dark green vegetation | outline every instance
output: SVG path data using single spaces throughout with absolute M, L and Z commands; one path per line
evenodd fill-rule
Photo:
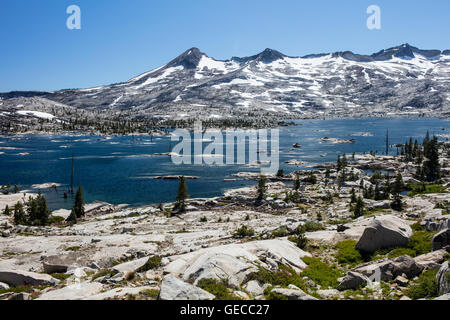
M 15 206 L 14 209 L 14 219 L 16 224 L 28 225 L 33 226 L 44 226 L 49 224 L 50 211 L 49 211 L 45 197 L 39 191 L 37 196 L 34 198 L 30 197 L 26 204 L 27 208 L 25 212 L 23 206 L 19 201 Z
M 84 202 L 83 198 L 83 194 L 81 186 L 80 186 L 77 191 L 76 193 L 74 205 L 72 209 L 71 213 L 67 219 L 67 222 L 70 223 L 74 224 L 78 221 L 76 220 L 79 219 L 85 216 Z
M 437 281 L 436 276 L 438 270 L 428 270 L 421 274 L 415 284 L 410 287 L 406 292 L 406 295 L 410 298 L 414 300 L 425 298 L 430 298 L 438 296 L 438 285 Z
M 228 289 L 228 283 L 225 281 L 219 281 L 212 279 L 202 279 L 198 282 L 197 286 L 210 293 L 214 295 L 215 296 L 215 300 L 241 300 L 241 299 L 232 294 Z
M 236 238 L 243 238 L 250 237 L 254 236 L 255 233 L 253 229 L 250 228 L 245 225 L 243 225 L 234 232 L 233 235 Z
M 336 247 L 338 251 L 336 257 L 339 264 L 343 265 L 347 265 L 353 267 L 364 262 L 363 256 L 361 254 L 356 248 L 357 241 L 351 240 L 346 240 L 341 242 L 337 243 Z
M 153 270 L 159 268 L 161 265 L 161 261 L 163 259 L 159 256 L 154 256 L 149 258 L 144 266 L 139 269 L 139 272 L 144 272 L 149 270 Z
M 261 175 L 259 178 L 258 182 L 257 191 L 257 196 L 256 200 L 258 201 L 262 201 L 265 197 L 267 188 L 266 184 L 267 180 L 265 177 L 266 176 Z
M 176 199 L 176 203 L 174 209 L 174 210 L 178 210 L 180 213 L 184 213 L 186 210 L 186 200 L 189 196 L 187 189 L 187 187 L 186 180 L 184 176 L 181 176 L 180 179 L 177 196 Z
M 332 265 L 328 264 L 317 258 L 305 257 L 301 259 L 309 266 L 301 273 L 302 276 L 306 276 L 311 279 L 322 287 L 329 287 L 336 288 L 338 284 L 337 279 L 344 275 L 342 271 L 338 269 L 336 265 Z

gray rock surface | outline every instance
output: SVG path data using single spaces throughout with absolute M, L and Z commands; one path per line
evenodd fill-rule
M 374 219 L 370 225 L 366 227 L 363 234 L 355 247 L 359 250 L 367 252 L 374 252 L 379 249 L 394 247 L 403 247 L 408 245 L 409 238 L 412 234 L 412 230 L 408 224 L 403 220 L 395 216 L 389 215 L 385 216 L 381 216 Z
M 450 262 L 446 261 L 439 270 L 436 276 L 437 281 L 438 283 L 439 295 L 443 295 L 449 293 L 450 293 L 450 270 L 449 263 Z
M 52 277 L 50 275 L 24 271 L 18 270 L 0 270 L 0 281 L 5 283 L 11 286 L 20 286 L 31 285 L 36 286 L 53 285 L 59 283 L 59 280 Z
M 433 251 L 438 250 L 445 247 L 450 245 L 450 229 L 445 229 L 440 232 L 433 237 L 432 245 L 433 247 Z
M 63 288 L 47 292 L 41 295 L 37 300 L 80 300 L 87 297 L 94 295 L 98 293 L 103 289 L 103 285 L 99 283 L 95 282 L 83 282 L 81 283 L 73 284 Z
M 342 278 L 338 279 L 339 283 L 338 288 L 338 290 L 357 289 L 368 284 L 370 280 L 366 276 L 362 274 L 357 272 L 350 271 Z
M 216 297 L 202 289 L 181 280 L 172 275 L 167 275 L 162 281 L 160 293 L 159 300 L 212 300 Z
M 408 256 L 403 256 L 393 259 L 386 259 L 367 263 L 360 266 L 356 267 L 353 271 L 359 272 L 372 279 L 377 272 L 381 280 L 386 281 L 394 280 L 397 276 L 405 274 L 409 280 L 416 276 L 420 275 L 424 268 L 424 267 L 418 264 L 415 260 Z

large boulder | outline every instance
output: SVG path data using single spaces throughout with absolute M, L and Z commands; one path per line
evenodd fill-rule
M 434 299 L 434 300 L 449 301 L 450 299 L 450 293 L 448 293 L 443 295 L 442 295 Z
M 146 264 L 149 259 L 149 257 L 145 257 L 143 258 L 127 262 L 117 265 L 112 268 L 113 271 L 126 275 L 130 273 L 136 272 L 140 269 Z
M 103 292 L 93 295 L 88 296 L 82 299 L 83 300 L 97 300 L 95 301 L 102 300 L 111 300 L 123 297 L 129 295 L 137 295 L 144 291 L 153 289 L 157 291 L 157 287 L 144 286 L 142 287 L 133 287 L 135 288 L 127 287 L 123 287 L 115 288 L 105 292 Z
M 0 282 L 0 290 L 6 290 L 10 288 L 8 284 Z
M 277 267 L 277 263 L 282 263 L 290 266 L 299 271 L 308 266 L 300 259 L 305 256 L 312 256 L 300 249 L 291 242 L 287 240 L 265 240 L 263 241 L 257 241 L 240 244 L 233 244 L 203 249 L 176 257 L 168 258 L 172 261 L 165 267 L 165 272 L 177 275 L 187 281 L 193 281 L 195 285 L 200 280 L 205 278 L 219 280 L 226 280 L 233 287 L 239 288 L 241 284 L 245 282 L 250 274 L 258 271 L 257 265 L 270 269 L 270 268 Z
M 350 271 L 342 278 L 338 279 L 339 283 L 337 289 L 340 290 L 357 289 L 363 286 L 366 286 L 370 281 L 367 276 L 357 272 Z
M 444 257 L 447 252 L 443 249 L 442 249 L 435 251 L 431 252 L 415 257 L 414 260 L 420 265 L 426 269 L 438 269 L 440 268 L 443 261 L 444 261 Z
M 84 282 L 82 283 L 78 283 L 59 289 L 47 292 L 41 295 L 37 300 L 80 300 L 86 297 L 94 295 L 98 293 L 103 289 L 103 285 L 97 282 Z
M 438 283 L 439 295 L 443 295 L 449 293 L 450 293 L 450 272 L 449 263 L 447 260 L 442 266 L 438 272 L 436 276 L 437 281 Z
M 432 242 L 433 251 L 438 250 L 450 245 L 450 229 L 447 229 L 443 230 L 434 236 Z
M 372 253 L 379 249 L 394 247 L 403 247 L 408 246 L 409 238 L 412 234 L 412 230 L 407 222 L 395 216 L 390 215 L 386 216 L 381 216 L 374 219 L 365 229 L 363 234 L 355 247 L 360 251 Z
M 42 274 L 31 272 L 16 270 L 0 270 L 0 282 L 3 282 L 11 286 L 25 286 L 29 285 L 33 286 L 37 286 L 54 285 L 59 283 L 59 280 L 54 278 L 47 274 Z
M 251 280 L 244 286 L 245 290 L 253 296 L 259 296 L 264 294 L 264 287 L 260 286 L 259 282 L 255 280 Z
M 63 273 L 67 272 L 69 268 L 74 267 L 79 267 L 84 265 L 88 261 L 84 253 L 77 252 L 73 252 L 68 254 L 57 255 L 51 256 L 44 258 L 43 263 L 43 267 L 45 272 L 50 274 L 53 273 Z
M 202 289 L 181 280 L 172 275 L 168 275 L 162 280 L 161 288 L 158 300 L 214 300 L 215 296 Z
M 185 271 L 182 278 L 186 281 L 193 280 L 195 285 L 202 279 L 212 279 L 220 281 L 223 280 L 227 281 L 229 285 L 238 288 L 246 280 L 249 275 L 258 271 L 258 269 L 251 263 L 227 254 L 215 253 L 208 253 L 201 256 L 192 263 Z
M 393 259 L 386 259 L 367 263 L 357 267 L 352 271 L 358 272 L 368 277 L 373 281 L 387 281 L 394 280 L 398 276 L 404 274 L 410 279 L 421 274 L 424 269 L 424 267 L 420 265 L 413 259 L 406 255 Z

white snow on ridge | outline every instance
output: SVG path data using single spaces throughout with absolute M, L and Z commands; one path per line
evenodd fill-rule
M 153 77 L 148 79 L 143 83 L 139 85 L 133 88 L 137 90 L 148 85 L 153 84 L 162 80 L 169 76 L 173 73 L 183 70 L 185 68 L 182 66 L 176 66 L 178 67 L 174 67 L 166 69 L 161 75 L 157 77 Z
M 203 55 L 197 67 L 197 71 L 194 76 L 197 79 L 201 79 L 205 76 L 201 73 L 206 70 L 213 71 L 217 71 L 226 74 L 233 71 L 237 70 L 240 66 L 236 63 L 233 61 L 218 61 L 213 59 Z
M 20 115 L 27 116 L 33 116 L 38 118 L 50 120 L 50 121 L 54 119 L 56 117 L 51 114 L 43 112 L 33 111 L 29 111 L 23 110 L 21 111 L 17 111 L 16 113 Z

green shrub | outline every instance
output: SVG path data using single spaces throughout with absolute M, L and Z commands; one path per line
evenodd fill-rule
M 252 237 L 254 234 L 254 230 L 250 228 L 249 228 L 245 225 L 243 225 L 234 232 L 233 235 L 235 238 L 239 238 Z
M 309 221 L 305 223 L 304 226 L 306 232 L 313 232 L 327 229 L 321 224 L 322 223 Z
M 149 258 L 144 266 L 139 269 L 139 272 L 144 272 L 150 270 L 156 269 L 160 267 L 162 258 L 159 256 L 154 256 Z
M 284 226 L 272 232 L 272 236 L 275 237 L 286 237 L 288 234 L 287 228 Z
M 68 274 L 58 273 L 49 274 L 52 276 L 52 277 L 62 281 L 64 281 L 72 275 Z
M 411 236 L 409 241 L 408 248 L 414 250 L 416 255 L 421 255 L 432 251 L 432 239 L 434 235 L 434 233 L 426 231 L 415 231 L 412 236 Z
M 160 291 L 155 289 L 148 289 L 141 292 L 141 296 L 142 294 L 143 296 L 155 299 L 159 296 Z
M 339 285 L 337 279 L 343 276 L 344 274 L 341 270 L 337 269 L 336 266 L 328 264 L 323 262 L 317 258 L 313 258 L 305 257 L 301 259 L 309 266 L 300 274 L 303 276 L 305 276 L 311 279 L 317 284 L 324 288 L 329 287 L 335 288 Z
M 351 240 L 347 240 L 337 243 L 336 247 L 338 251 L 338 252 L 336 256 L 337 259 L 339 264 L 344 265 L 355 266 L 364 262 L 364 260 L 361 254 L 356 248 L 357 241 Z
M 437 184 L 426 184 L 425 186 L 425 190 L 423 190 L 423 184 L 421 183 L 410 183 L 408 184 L 407 185 L 407 189 L 412 191 L 408 192 L 408 196 L 412 197 L 416 195 L 423 194 L 446 193 L 447 188 L 441 185 Z
M 204 223 L 207 222 L 207 218 L 204 216 L 200 218 L 200 222 Z
M 62 217 L 58 216 L 50 216 L 48 220 L 48 224 L 59 224 L 64 222 L 66 220 Z
M 215 300 L 242 300 L 230 293 L 228 289 L 228 285 L 226 281 L 219 281 L 212 279 L 202 279 L 198 282 L 197 286 L 210 293 L 214 295 L 215 296 Z
M 260 267 L 258 272 L 249 275 L 249 280 L 255 280 L 261 283 L 266 283 L 275 286 L 286 287 L 292 284 L 298 287 L 306 292 L 307 288 L 306 282 L 302 279 L 303 278 L 294 271 L 291 267 L 284 265 L 280 264 L 278 271 L 269 271 L 261 267 Z
M 436 275 L 439 270 L 428 270 L 419 276 L 417 283 L 407 290 L 406 295 L 410 298 L 414 300 L 425 298 L 437 297 L 438 293 L 438 284 L 436 279 Z
M 92 281 L 96 280 L 97 279 L 108 275 L 112 275 L 112 273 L 110 269 L 101 269 L 92 277 Z
M 417 256 L 417 254 L 415 250 L 410 248 L 396 248 L 388 253 L 388 258 L 395 258 L 406 255 L 413 257 Z

